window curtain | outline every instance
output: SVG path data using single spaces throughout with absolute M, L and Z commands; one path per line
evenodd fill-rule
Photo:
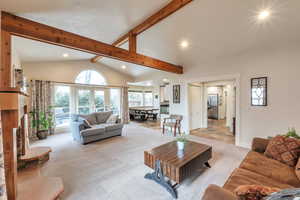
M 121 111 L 122 115 L 121 117 L 122 123 L 127 124 L 129 123 L 129 113 L 128 96 L 128 89 L 129 88 L 125 87 L 121 89 L 121 109 L 122 109 Z
M 47 117 L 51 113 L 54 118 L 54 110 L 52 98 L 53 90 L 53 84 L 49 81 L 35 80 L 31 80 L 30 85 L 30 98 L 31 96 L 30 103 L 30 119 L 38 119 L 41 112 L 45 112 Z M 29 134 L 29 138 L 33 139 L 37 139 L 36 134 L 39 128 L 40 127 L 36 127 L 28 126 L 30 127 Z M 54 124 L 53 122 L 49 129 L 49 134 L 53 134 L 54 132 Z M 55 121 L 55 119 L 52 120 Z

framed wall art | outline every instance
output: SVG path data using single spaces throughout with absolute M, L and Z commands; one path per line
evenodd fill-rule
M 173 103 L 175 104 L 179 104 L 180 102 L 180 85 L 173 85 Z
M 251 81 L 251 105 L 254 106 L 267 106 L 267 77 L 260 77 L 258 78 L 252 78 Z

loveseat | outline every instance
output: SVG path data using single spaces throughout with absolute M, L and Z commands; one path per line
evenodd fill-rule
M 234 195 L 234 191 L 238 186 L 243 185 L 259 185 L 278 188 L 283 189 L 300 187 L 300 181 L 297 177 L 295 172 L 295 168 L 282 163 L 276 160 L 268 158 L 263 154 L 265 151 L 270 140 L 259 138 L 253 138 L 252 149 L 246 156 L 238 168 L 234 170 L 226 182 L 223 187 L 221 187 L 214 185 L 210 185 L 206 190 L 201 200 L 237 200 L 238 198 Z
M 122 135 L 122 131 L 123 125 L 120 121 L 122 121 L 117 117 L 119 116 L 113 116 L 113 112 L 98 112 L 87 115 L 82 115 L 76 114 L 72 115 L 71 128 L 73 139 L 81 143 L 81 144 L 85 144 L 103 139 L 104 139 L 115 136 L 120 136 Z

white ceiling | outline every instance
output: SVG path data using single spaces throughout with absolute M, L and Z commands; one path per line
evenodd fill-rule
M 193 2 L 145 32 L 138 37 L 138 52 L 144 54 L 177 64 L 182 65 L 186 68 L 195 67 L 200 63 L 235 55 L 254 49 L 262 47 L 283 44 L 300 44 L 300 38 L 300 1 L 294 0 L 253 0 L 249 1 L 233 0 L 194 0 Z M 167 3 L 167 0 L 148 1 L 144 0 L 91 0 L 87 1 L 81 0 L 28 0 L 24 1 L 14 0 L 1 0 L 0 9 L 53 26 L 85 36 L 109 43 L 113 41 Z M 256 12 L 265 7 L 271 7 L 271 17 L 265 24 L 257 24 L 255 20 Z M 189 40 L 190 46 L 183 51 L 179 46 L 179 42 L 183 39 Z M 136 66 L 131 72 L 128 68 L 128 73 L 138 75 L 145 72 L 144 68 L 139 71 Z M 119 67 L 120 63 L 111 61 L 102 60 L 113 67 Z
M 52 61 L 59 61 L 76 60 L 80 60 L 89 59 L 94 55 L 92 54 L 86 53 L 71 49 L 53 45 L 28 39 L 23 38 L 14 36 L 12 42 L 13 46 L 16 50 L 22 62 L 31 62 Z M 62 57 L 65 53 L 69 55 L 69 57 Z
M 84 60 L 88 60 L 95 56 L 94 55 L 76 50 L 66 48 L 45 43 L 23 38 L 13 36 L 13 46 L 16 50 L 21 61 L 24 62 L 38 62 L 57 61 Z M 141 66 L 112 59 L 108 58 L 102 58 L 99 62 L 120 72 L 126 74 L 133 76 L 138 76 L 154 71 L 158 70 L 151 69 Z M 126 65 L 126 69 L 122 69 L 122 65 Z M 63 54 L 68 54 L 68 57 L 63 57 Z

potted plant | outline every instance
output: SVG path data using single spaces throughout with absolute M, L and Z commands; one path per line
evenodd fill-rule
M 186 133 L 183 133 L 179 135 L 180 136 L 176 138 L 178 150 L 183 151 L 185 146 L 185 144 L 187 141 L 185 134 Z
M 293 138 L 300 139 L 300 137 L 296 132 L 295 128 L 289 128 L 288 131 L 284 136 Z
M 41 139 L 46 139 L 48 135 L 49 131 L 49 130 L 53 125 L 53 113 L 51 112 L 40 112 L 32 111 L 31 114 L 31 122 L 32 128 L 37 128 L 37 135 L 38 139 L 43 140 Z

